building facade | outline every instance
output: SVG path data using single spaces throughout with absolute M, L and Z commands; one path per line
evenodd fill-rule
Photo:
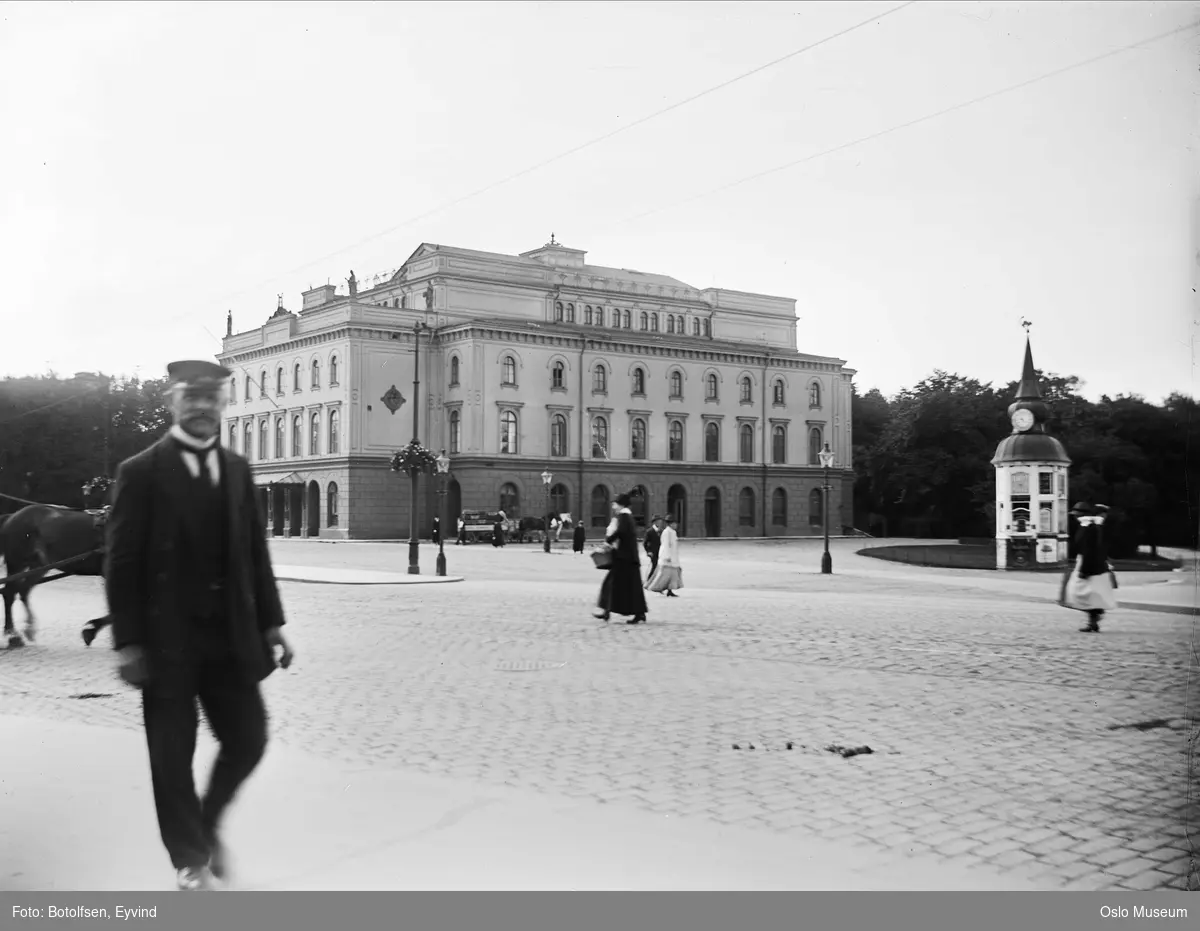
M 641 490 L 633 510 L 640 523 L 655 513 L 677 515 L 681 535 L 691 537 L 802 536 L 823 534 L 823 473 L 816 454 L 827 442 L 837 458 L 829 477 L 830 532 L 838 535 L 851 520 L 851 371 L 842 360 L 797 352 L 794 300 L 720 289 L 698 290 L 669 277 L 585 264 L 585 253 L 552 240 L 519 257 L 423 243 L 399 269 L 361 289 L 352 272 L 345 292 L 330 284 L 304 292 L 299 313 L 280 308 L 258 329 L 234 334 L 230 320 L 219 361 L 236 373 L 222 441 L 248 456 L 275 535 L 391 539 L 408 537 L 410 487 L 406 475 L 390 472 L 390 455 L 415 436 L 436 453 L 445 448 L 452 463 L 444 501 L 450 527 L 462 509 L 503 509 L 510 518 L 567 512 L 593 529 L 607 524 L 611 499 L 623 491 Z M 433 476 L 421 478 L 418 523 L 425 536 L 440 505 Z

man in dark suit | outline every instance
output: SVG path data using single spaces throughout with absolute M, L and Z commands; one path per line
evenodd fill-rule
M 228 874 L 227 856 L 218 836 L 221 818 L 236 792 L 261 761 L 267 741 L 266 713 L 259 684 L 279 665 L 287 669 L 294 656 L 280 629 L 285 620 L 267 546 L 265 524 L 246 459 L 217 444 L 231 372 L 208 361 L 184 361 L 168 366 L 173 425 L 165 438 L 120 464 L 108 523 L 105 584 L 121 678 L 141 691 L 155 805 L 162 839 L 175 868 L 179 889 L 207 889 Z M 193 777 L 198 698 L 221 748 L 203 801 L 197 798 Z
M 650 568 L 647 574 L 647 582 L 652 578 L 657 567 L 658 557 L 661 544 L 661 536 L 659 524 L 662 518 L 658 515 L 654 515 L 644 536 L 643 545 L 650 560 Z

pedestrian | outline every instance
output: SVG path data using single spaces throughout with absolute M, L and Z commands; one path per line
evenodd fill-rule
M 628 624 L 645 623 L 647 607 L 643 591 L 635 523 L 629 507 L 633 493 L 625 493 L 618 496 L 612 506 L 613 518 L 606 529 L 605 540 L 613 548 L 612 555 L 613 561 L 606 573 L 600 592 L 597 605 L 603 610 L 594 616 L 608 622 L 611 613 L 629 617 Z
M 1069 513 L 1078 517 L 1080 526 L 1075 538 L 1076 558 L 1074 565 L 1064 576 L 1058 603 L 1065 607 L 1086 612 L 1089 621 L 1079 632 L 1099 632 L 1101 620 L 1106 610 L 1115 609 L 1118 605 L 1114 592 L 1117 587 L 1116 579 L 1107 558 L 1107 548 L 1103 532 L 1103 524 L 1107 507 L 1100 505 L 1095 506 L 1082 502 L 1076 504 Z
M 583 553 L 586 535 L 582 519 L 575 524 L 573 535 L 573 551 L 577 554 Z
M 648 583 L 647 588 L 653 592 L 664 592 L 667 597 L 677 597 L 675 591 L 683 587 L 682 572 L 679 554 L 679 546 L 675 516 L 667 516 L 665 529 L 662 530 L 660 556 L 657 570 Z
M 431 540 L 434 545 L 438 545 L 440 538 L 440 517 L 434 517 L 432 521 L 432 525 Z
M 457 520 L 457 534 L 456 545 L 466 545 L 467 541 L 466 535 L 465 522 L 461 515 Z
M 651 520 L 650 525 L 645 534 L 643 542 L 643 546 L 650 560 L 650 568 L 647 574 L 647 585 L 653 576 L 656 569 L 659 556 L 660 544 L 661 516 L 655 514 Z
M 494 522 L 493 529 L 493 538 L 492 542 L 494 547 L 502 547 L 505 542 L 505 535 L 504 518 L 500 517 Z
M 235 795 L 260 762 L 267 743 L 267 719 L 260 684 L 278 666 L 289 668 L 295 655 L 281 632 L 285 619 L 267 545 L 265 520 L 246 458 L 217 444 L 231 371 L 207 361 L 181 361 L 168 366 L 170 408 L 174 424 L 159 442 L 119 464 L 106 535 L 105 587 L 121 679 L 140 690 L 159 833 L 174 867 L 179 890 L 210 889 L 214 878 L 227 879 L 230 864 L 219 834 L 222 817 Z M 198 699 L 220 748 L 204 798 L 198 800 L 193 779 Z

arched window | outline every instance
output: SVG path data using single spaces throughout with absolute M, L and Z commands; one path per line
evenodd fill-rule
M 652 313 L 650 319 L 650 328 L 652 332 L 659 332 L 659 318 L 657 313 Z
M 633 376 L 633 388 L 632 393 L 636 395 L 645 395 L 645 373 L 643 369 L 639 367 L 634 369 Z
M 593 393 L 606 393 L 607 389 L 607 372 L 603 364 L 596 364 L 593 370 Z
M 614 308 L 612 314 L 612 328 L 620 328 L 622 325 L 622 311 L 618 309 Z
M 593 309 L 591 305 L 585 305 L 584 312 L 584 325 L 590 325 L 593 323 Z
M 684 449 L 684 445 L 683 426 L 681 421 L 677 420 L 672 420 L 669 427 L 669 446 L 668 451 L 669 459 L 675 461 L 682 461 L 684 457 L 683 453 Z
M 340 412 L 336 409 L 329 412 L 329 453 L 334 454 L 339 453 L 340 431 Z
M 814 466 L 820 464 L 819 453 L 822 448 L 822 433 L 820 427 L 812 427 L 809 432 L 808 464 Z
M 605 417 L 601 416 L 597 416 L 594 420 L 592 429 L 593 439 L 593 448 L 592 452 L 593 458 L 608 458 L 608 423 Z
M 667 318 L 667 334 L 674 334 L 675 330 L 675 319 L 673 315 L 669 315 Z
M 551 426 L 551 456 L 565 457 L 567 453 L 567 422 L 564 414 L 555 414 L 552 419 Z
M 648 326 L 649 318 L 647 312 L 642 312 L 640 315 L 640 329 L 644 331 L 648 330 Z
M 564 388 L 565 368 L 563 362 L 555 362 L 552 368 L 552 388 Z
M 710 421 L 705 427 L 705 461 L 712 462 L 718 462 L 720 459 L 720 430 L 719 425 L 715 422 Z
M 719 383 L 717 375 L 709 373 L 706 377 L 706 398 L 709 400 L 717 400 L 719 397 Z
M 602 485 L 596 485 L 591 492 L 591 505 L 590 510 L 592 528 L 603 528 L 607 526 L 610 519 L 609 494 L 607 488 Z
M 262 461 L 269 459 L 268 439 L 268 421 L 265 419 L 259 423 L 259 460 Z
M 753 386 L 750 377 L 744 376 L 741 381 L 740 387 L 741 389 L 741 402 L 746 403 L 752 403 L 753 399 Z
M 594 321 L 596 326 L 602 327 L 604 325 L 605 317 L 605 312 L 603 307 L 597 306 L 595 309 L 595 316 Z
M 776 379 L 773 386 L 773 404 L 781 406 L 785 404 L 785 399 L 784 384 L 782 379 Z
M 562 483 L 555 483 L 550 490 L 550 505 L 552 513 L 558 515 L 570 513 L 569 494 L 567 487 Z
M 627 329 L 631 327 L 631 312 L 628 310 L 624 310 L 622 313 L 622 322 L 623 328 Z
M 339 498 L 337 482 L 330 482 L 327 488 L 327 527 L 333 527 L 338 525 L 338 502 Z
M 754 437 L 754 427 L 750 424 L 742 424 L 739 430 L 739 458 L 742 463 L 750 463 L 754 461 L 753 453 Z
M 268 393 L 267 378 L 267 372 L 264 368 L 260 374 L 260 398 L 266 398 Z
M 686 332 L 685 320 L 683 316 L 679 315 L 676 319 L 677 332 L 681 335 L 685 334 Z
M 449 438 L 450 454 L 456 454 L 460 452 L 461 432 L 461 412 L 457 409 L 450 411 L 449 420 Z
M 818 488 L 814 488 L 810 493 L 809 498 L 809 520 L 810 526 L 814 529 L 821 529 L 823 525 L 822 491 Z
M 772 524 L 776 526 L 787 526 L 787 496 L 786 491 L 782 488 L 776 488 L 772 495 Z
M 704 323 L 703 330 L 703 334 L 706 338 L 711 336 L 711 321 L 706 318 L 703 323 Z
M 512 386 L 516 386 L 516 361 L 513 356 L 509 355 L 504 357 L 502 365 L 502 384 Z
M 810 384 L 809 393 L 809 402 L 810 408 L 819 408 L 821 405 L 821 390 L 819 382 L 814 381 Z
M 681 399 L 683 395 L 682 381 L 683 381 L 681 372 L 677 371 L 673 371 L 670 375 L 669 383 L 670 387 L 670 397 L 676 399 Z
M 755 526 L 755 494 L 753 489 L 749 487 L 743 487 L 739 494 L 739 525 L 744 526 L 751 527 Z
M 570 323 L 575 323 L 575 305 L 572 303 L 567 304 L 566 321 Z
M 700 318 L 693 318 L 693 336 L 701 336 L 701 327 L 702 327 Z
M 252 424 L 246 422 L 243 432 L 243 453 L 247 460 L 251 460 L 253 455 L 252 445 L 253 435 L 253 431 Z
M 292 457 L 300 457 L 302 454 L 302 423 L 301 416 L 297 414 L 293 416 L 292 424 L 291 453 Z
M 564 318 L 564 306 L 562 302 L 556 302 L 554 306 L 554 316 L 555 322 L 563 322 Z
M 318 360 L 313 360 L 311 364 L 311 389 L 317 389 L 320 387 L 320 366 Z
M 517 455 L 518 451 L 518 421 L 516 412 L 511 410 L 505 410 L 501 417 L 500 453 Z
M 227 448 L 231 451 L 236 451 L 237 430 L 236 425 L 231 423 L 228 429 Z
M 331 357 L 329 372 L 329 381 L 330 385 L 335 385 L 339 384 L 338 379 L 338 361 L 336 355 Z
M 301 365 L 297 362 L 294 366 L 293 375 L 293 390 L 298 391 L 302 390 L 301 375 Z
M 644 420 L 640 418 L 635 418 L 631 426 L 631 458 L 637 460 L 645 459 L 647 452 L 647 437 L 646 424 Z
M 230 403 L 237 403 L 237 389 L 236 384 L 237 384 L 235 379 L 231 379 L 230 384 Z
M 772 461 L 777 464 L 786 464 L 786 428 L 782 425 L 778 425 L 773 428 L 772 441 Z
M 499 510 L 503 511 L 507 519 L 512 519 L 519 516 L 520 499 L 518 490 L 514 484 L 510 483 L 506 483 L 501 486 L 499 494 Z
M 252 381 L 251 376 L 247 374 L 244 380 L 244 397 L 248 402 L 252 397 Z
M 319 455 L 319 429 L 320 423 L 318 414 L 314 412 L 311 416 L 310 421 L 309 455 Z
M 450 366 L 450 386 L 459 386 L 460 366 L 460 361 L 458 356 L 452 356 Z

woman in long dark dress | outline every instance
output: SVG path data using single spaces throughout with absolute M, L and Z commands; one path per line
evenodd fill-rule
M 584 550 L 585 538 L 586 536 L 582 520 L 581 518 L 576 524 L 573 533 L 573 551 L 576 553 L 582 553 Z
M 613 546 L 613 561 L 604 578 L 597 603 L 602 610 L 594 616 L 608 622 L 611 613 L 629 617 L 628 624 L 645 623 L 647 608 L 640 571 L 640 563 L 635 522 L 629 507 L 631 495 L 627 493 L 618 496 L 613 506 L 614 516 L 606 531 L 606 541 Z

